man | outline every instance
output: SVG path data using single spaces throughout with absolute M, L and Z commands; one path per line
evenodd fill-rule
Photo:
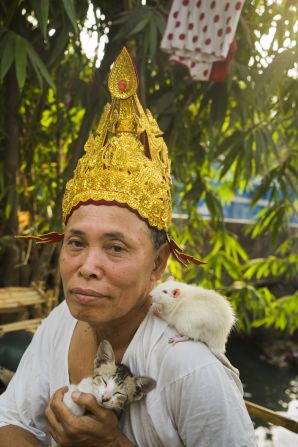
M 6 392 L 0 399 L 0 447 L 16 446 L 20 447 L 49 445 L 51 435 L 61 446 L 166 447 L 256 447 L 253 429 L 241 395 L 241 385 L 237 376 L 218 361 L 203 343 L 190 341 L 171 347 L 167 341 L 176 331 L 153 314 L 150 308 L 149 294 L 155 282 L 163 276 L 170 251 L 180 262 L 197 261 L 184 253 L 166 235 L 171 218 L 170 179 L 167 151 L 156 123 L 150 113 L 145 114 L 136 96 L 137 80 L 132 62 L 124 48 L 114 65 L 108 82 L 113 104 L 105 109 L 95 138 L 90 137 L 85 148 L 86 152 L 78 164 L 73 177 L 68 183 L 63 201 L 63 213 L 66 226 L 65 234 L 52 233 L 40 237 L 39 242 L 51 242 L 63 239 L 60 261 L 60 267 L 65 299 L 46 319 L 36 333 L 31 344 L 22 359 L 17 372 Z M 92 373 L 93 361 L 99 342 L 107 338 L 113 346 L 117 362 L 123 361 L 134 374 L 152 376 L 158 385 L 142 400 L 131 404 L 123 414 L 119 423 L 113 412 L 98 406 L 93 395 L 73 392 L 75 402 L 88 408 L 88 415 L 75 417 L 63 403 L 63 396 L 69 383 L 76 383 Z

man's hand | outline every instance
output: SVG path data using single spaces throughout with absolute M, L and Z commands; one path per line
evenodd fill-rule
M 55 392 L 50 400 L 45 412 L 45 414 L 49 422 L 49 432 L 60 446 L 65 447 L 72 447 L 85 445 L 83 447 L 104 447 L 122 445 L 121 441 L 124 437 L 118 427 L 118 420 L 113 411 L 104 408 L 98 405 L 95 398 L 91 394 L 75 392 L 72 395 L 73 399 L 77 404 L 85 407 L 90 414 L 78 417 L 73 414 L 63 402 L 63 397 L 68 388 L 64 387 Z M 123 446 L 131 444 L 124 441 Z

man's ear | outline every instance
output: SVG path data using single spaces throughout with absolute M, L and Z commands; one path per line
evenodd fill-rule
M 156 281 L 160 279 L 162 277 L 167 265 L 168 258 L 170 254 L 170 249 L 168 244 L 167 242 L 164 244 L 156 251 L 154 263 L 154 267 L 151 274 L 151 280 L 155 282 Z

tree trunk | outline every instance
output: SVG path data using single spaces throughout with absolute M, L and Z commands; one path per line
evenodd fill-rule
M 18 113 L 20 97 L 20 93 L 15 74 L 15 67 L 13 66 L 9 71 L 5 79 L 4 86 L 4 100 L 5 120 L 4 120 L 6 139 L 4 160 L 5 192 L 6 190 L 5 203 L 5 207 L 6 221 L 4 225 L 4 234 L 8 236 L 8 240 L 4 250 L 3 256 L 4 260 L 2 270 L 2 281 L 4 286 L 18 285 L 18 272 L 15 268 L 18 260 L 18 249 L 14 237 L 17 233 L 18 229 L 18 197 L 16 189 L 17 183 L 17 174 L 19 163 L 19 128 Z

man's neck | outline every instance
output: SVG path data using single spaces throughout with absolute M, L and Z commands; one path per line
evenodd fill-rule
M 143 303 L 141 307 L 132 309 L 131 312 L 123 317 L 103 325 L 97 326 L 91 326 L 96 336 L 98 345 L 101 340 L 107 339 L 113 347 L 117 364 L 121 361 L 123 356 L 134 335 L 141 323 L 144 319 L 152 303 L 148 300 Z

